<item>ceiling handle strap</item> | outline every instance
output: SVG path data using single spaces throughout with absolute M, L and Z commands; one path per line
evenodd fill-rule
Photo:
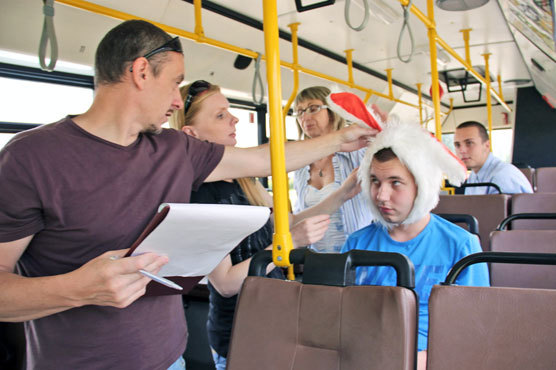
M 54 0 L 43 0 L 43 9 L 44 19 L 38 54 L 39 56 L 39 62 L 42 70 L 52 72 L 56 64 L 58 57 L 58 46 L 55 33 L 53 20 L 54 14 L 54 8 L 53 6 Z M 46 65 L 45 57 L 47 45 L 50 40 L 50 64 Z
M 255 70 L 253 82 L 252 87 L 252 98 L 254 103 L 258 105 L 263 104 L 264 100 L 264 96 L 265 94 L 263 82 L 260 73 L 260 65 L 261 55 L 259 52 L 256 59 L 255 60 Z M 257 93 L 256 95 L 257 86 L 257 84 L 259 88 L 261 93 L 260 94 L 260 98 L 257 99 Z
M 399 60 L 405 63 L 409 63 L 411 60 L 414 53 L 414 40 L 410 25 L 409 24 L 409 19 L 410 9 L 412 4 L 412 0 L 410 0 L 407 6 L 402 5 L 403 11 L 403 23 L 398 40 L 397 47 L 397 55 Z M 401 43 L 404 31 L 406 28 L 409 35 L 410 41 L 410 53 L 406 59 L 403 58 L 400 50 L 401 48 Z
M 359 26 L 352 26 L 349 14 L 350 14 L 350 10 L 351 0 L 346 0 L 345 2 L 344 13 L 345 21 L 348 26 L 352 29 L 356 31 L 360 31 L 364 29 L 366 26 L 368 22 L 369 18 L 369 9 L 368 0 L 363 0 L 364 8 L 364 18 L 362 22 Z

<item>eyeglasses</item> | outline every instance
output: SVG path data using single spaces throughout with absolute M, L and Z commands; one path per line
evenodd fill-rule
M 323 109 L 325 109 L 329 107 L 326 105 L 310 105 L 307 108 L 303 109 L 298 109 L 295 113 L 294 111 L 294 116 L 300 119 L 307 113 L 311 115 L 315 114 L 319 112 Z
M 143 57 L 147 59 L 158 53 L 162 52 L 171 51 L 177 52 L 183 55 L 183 51 L 181 43 L 179 39 L 179 37 L 174 37 L 159 47 L 156 48 L 148 52 L 141 57 Z M 133 70 L 133 66 L 131 66 L 129 70 L 131 73 Z
M 189 89 L 184 101 L 184 115 L 186 114 L 188 110 L 191 106 L 193 100 L 198 94 L 207 90 L 212 86 L 209 82 L 202 80 L 198 80 L 194 82 L 193 82 L 189 88 Z

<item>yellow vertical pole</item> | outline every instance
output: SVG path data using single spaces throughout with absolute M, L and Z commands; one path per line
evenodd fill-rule
M 459 31 L 463 33 L 464 44 L 465 46 L 465 60 L 471 67 L 470 49 L 469 45 L 470 37 L 470 32 L 472 29 L 470 28 L 466 28 L 468 29 L 463 29 Z
M 288 25 L 291 31 L 292 37 L 292 41 L 293 71 L 293 79 L 294 85 L 293 90 L 288 101 L 286 105 L 283 109 L 283 115 L 284 120 L 297 94 L 299 87 L 299 75 L 298 52 L 298 39 L 297 35 L 298 27 L 300 23 L 293 23 Z M 285 127 L 285 120 L 284 125 Z
M 269 98 L 270 136 L 271 161 L 274 204 L 275 230 L 273 237 L 273 262 L 278 266 L 285 267 L 290 266 L 289 254 L 293 246 L 291 235 L 289 228 L 287 196 L 288 186 L 285 162 L 284 136 L 282 128 L 281 89 L 279 44 L 276 0 L 263 0 L 263 26 L 264 34 Z M 293 272 L 287 276 L 292 279 Z
M 435 122 L 435 132 L 437 139 L 441 140 L 442 135 L 441 130 L 440 103 L 438 74 L 436 41 L 437 35 L 434 18 L 434 5 L 433 0 L 427 0 L 427 16 L 431 26 L 427 26 L 428 30 L 430 56 L 431 68 L 432 90 L 432 94 Z
M 366 105 L 368 101 L 372 95 L 372 92 L 368 91 L 365 96 L 364 100 L 363 100 Z
M 501 75 L 499 74 L 498 73 L 497 78 L 499 90 L 499 94 L 501 99 L 504 100 L 503 93 L 502 84 Z
M 422 93 L 421 89 L 422 87 L 422 83 L 417 83 L 418 94 L 418 98 L 419 112 L 420 125 L 423 126 L 422 107 Z
M 488 122 L 488 128 L 490 144 L 490 151 L 492 152 L 493 148 L 492 141 L 492 114 L 491 93 L 490 95 L 491 88 L 491 84 L 489 68 L 489 57 L 491 53 L 482 54 L 485 60 L 485 69 L 486 91 L 487 112 Z
M 348 68 L 348 80 L 350 84 L 350 87 L 353 87 L 354 83 L 353 72 L 352 58 L 352 54 L 354 49 L 348 49 L 343 51 L 346 53 L 346 60 Z
M 387 76 L 389 93 L 389 97 L 392 99 L 394 98 L 393 94 L 392 79 L 392 68 L 389 68 L 385 70 L 387 72 Z
M 201 38 L 205 37 L 202 23 L 202 16 L 201 12 L 202 8 L 202 0 L 194 0 L 194 5 L 195 23 L 195 27 L 194 31 L 196 35 L 200 38 Z

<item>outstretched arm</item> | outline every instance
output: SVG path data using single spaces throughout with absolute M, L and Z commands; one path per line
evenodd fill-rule
M 23 277 L 14 273 L 15 265 L 33 238 L 32 235 L 15 241 L 0 243 L 0 312 L 0 321 L 16 322 L 30 320 L 43 317 L 77 307 L 88 305 L 101 305 L 122 308 L 127 306 L 144 294 L 146 285 L 151 280 L 138 273 L 139 268 L 155 273 L 168 261 L 167 257 L 162 257 L 151 253 L 115 260 L 109 257 L 122 257 L 127 250 L 109 251 L 83 265 L 70 273 L 43 277 Z
M 340 151 L 348 152 L 356 150 L 366 146 L 369 137 L 376 135 L 377 131 L 368 127 L 363 127 L 356 125 L 351 125 L 340 130 L 314 139 L 285 143 L 286 168 L 288 172 L 309 164 L 330 154 Z M 269 145 L 265 144 L 257 147 L 247 148 L 226 147 L 221 161 L 207 178 L 206 182 L 245 177 L 260 177 L 270 175 L 270 156 Z

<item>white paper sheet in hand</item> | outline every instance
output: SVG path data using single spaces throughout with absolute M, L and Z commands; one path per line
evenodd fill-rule
M 169 263 L 164 266 L 157 275 L 162 276 L 203 276 L 209 274 L 228 253 L 247 236 L 262 227 L 269 218 L 270 210 L 266 207 L 214 204 L 192 204 L 169 203 L 160 205 L 161 210 L 165 205 L 170 205 L 170 210 L 165 218 L 151 234 L 138 246 L 133 255 L 150 252 L 169 256 Z

